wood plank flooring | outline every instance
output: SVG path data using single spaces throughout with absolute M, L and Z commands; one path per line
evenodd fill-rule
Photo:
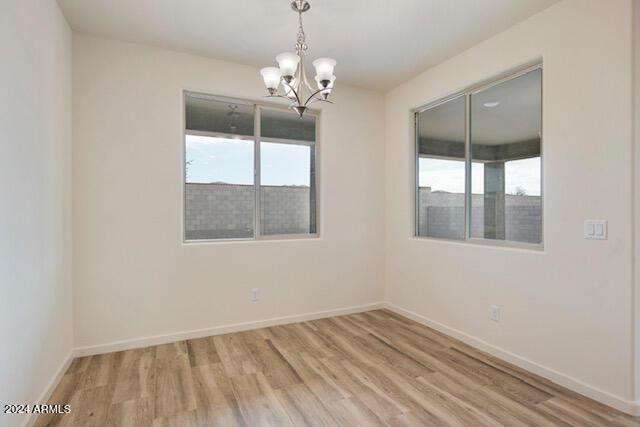
M 75 359 L 48 403 L 71 405 L 71 413 L 64 415 L 41 415 L 36 425 L 89 426 L 308 426 L 640 426 L 640 419 L 628 416 L 488 355 L 426 327 L 386 310 L 377 311 L 184 341 L 169 344 Z

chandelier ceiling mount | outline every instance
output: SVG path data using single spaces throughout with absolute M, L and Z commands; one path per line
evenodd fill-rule
M 296 12 L 298 12 L 302 13 L 307 11 L 310 9 L 310 5 L 308 1 L 304 0 L 293 0 L 291 4 L 291 8 Z

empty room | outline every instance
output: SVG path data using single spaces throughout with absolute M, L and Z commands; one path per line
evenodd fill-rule
M 0 427 L 65 426 L 201 427 L 210 426 L 545 426 L 640 427 L 640 0 L 0 0 L 0 332 Z

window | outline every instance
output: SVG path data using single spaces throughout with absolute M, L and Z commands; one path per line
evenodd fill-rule
M 295 112 L 257 105 L 253 103 L 189 92 L 185 96 L 185 240 L 242 239 L 255 239 L 285 235 L 316 235 L 316 117 L 308 112 L 301 120 Z
M 511 77 L 433 104 L 415 112 L 416 140 L 416 236 L 464 240 L 503 241 L 538 245 L 542 244 L 542 189 L 541 138 L 542 68 L 536 67 Z
M 418 114 L 417 124 L 419 137 L 417 145 L 418 153 L 418 171 L 419 185 L 417 195 L 418 214 L 417 235 L 424 236 L 458 239 L 464 238 L 465 220 L 465 98 L 459 97 L 435 106 Z

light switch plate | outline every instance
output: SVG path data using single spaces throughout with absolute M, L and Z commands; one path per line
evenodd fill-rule
M 500 322 L 501 315 L 501 311 L 500 307 L 496 305 L 492 305 L 490 309 L 490 319 L 496 322 Z
M 584 225 L 584 239 L 602 240 L 606 240 L 608 236 L 607 224 L 607 220 L 585 220 Z

